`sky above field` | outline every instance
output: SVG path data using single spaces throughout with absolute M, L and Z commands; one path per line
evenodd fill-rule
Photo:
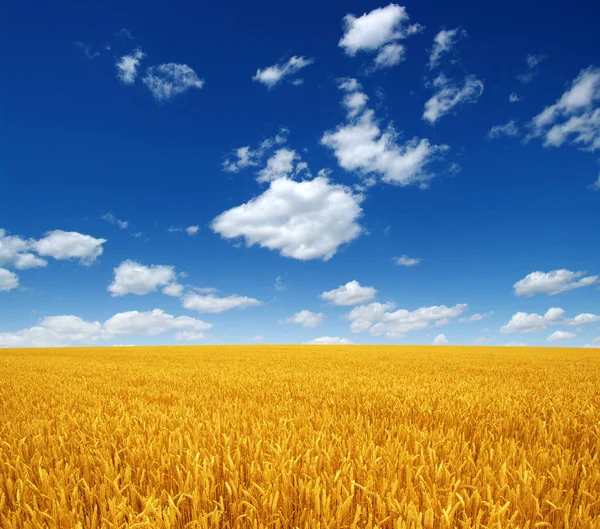
M 492 6 L 481 1 L 384 3 L 354 0 L 347 2 L 198 3 L 180 2 L 7 2 L 2 7 L 2 118 L 0 212 L 0 347 L 79 345 L 278 343 L 336 343 L 583 346 L 600 347 L 600 62 L 599 3 L 577 0 L 568 4 L 512 1 Z

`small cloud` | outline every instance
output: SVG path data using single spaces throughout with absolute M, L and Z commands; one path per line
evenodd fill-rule
M 405 255 L 402 256 L 398 258 L 394 258 L 395 264 L 407 267 L 411 267 L 420 264 L 421 260 L 420 258 L 411 258 Z
M 600 173 L 596 181 L 591 184 L 590 184 L 589 188 L 594 191 L 600 191 Z
M 178 283 L 174 282 L 165 286 L 162 290 L 163 294 L 174 297 L 181 297 L 184 288 L 183 285 L 182 285 Z
M 589 286 L 597 282 L 600 276 L 585 276 L 585 272 L 581 271 L 575 272 L 564 269 L 559 269 L 547 273 L 539 271 L 532 272 L 522 279 L 518 281 L 513 285 L 514 291 L 517 296 L 532 296 L 536 294 L 541 294 L 554 295 L 579 288 Z
M 110 212 L 108 212 L 100 217 L 101 219 L 106 221 L 113 225 L 117 224 L 120 229 L 125 229 L 127 228 L 129 223 L 128 221 L 124 221 L 117 218 Z
M 183 297 L 182 302 L 182 306 L 187 309 L 208 313 L 219 313 L 236 308 L 241 309 L 248 307 L 262 305 L 262 302 L 256 299 L 244 296 L 232 295 L 224 297 L 218 297 L 210 294 L 206 295 L 201 295 L 190 292 Z
M 492 127 L 488 133 L 488 139 L 494 139 L 498 138 L 502 136 L 506 136 L 515 137 L 519 135 L 519 129 L 514 119 L 503 125 L 496 125 Z
M 76 41 L 74 44 L 75 46 L 83 51 L 84 55 L 87 59 L 93 59 L 99 56 L 101 54 L 98 52 L 93 52 L 92 47 L 88 44 L 84 43 L 80 41 Z
M 279 291 L 285 290 L 287 288 L 286 287 L 283 283 L 281 276 L 277 276 L 275 282 L 273 286 L 274 290 Z
M 330 345 L 343 345 L 352 344 L 352 342 L 347 339 L 339 337 L 322 336 L 305 343 L 309 344 Z
M 123 296 L 127 294 L 144 295 L 156 291 L 158 287 L 165 287 L 175 282 L 176 274 L 173 266 L 159 265 L 146 266 L 131 260 L 127 260 L 122 262 L 119 266 L 113 269 L 114 275 L 113 282 L 108 286 L 107 290 L 114 296 Z M 169 295 L 174 295 L 172 289 L 169 293 L 162 290 Z
M 162 102 L 169 101 L 174 97 L 184 93 L 192 88 L 201 89 L 204 85 L 204 80 L 199 78 L 193 69 L 185 64 L 168 63 L 148 68 L 147 73 L 143 80 L 144 83 L 157 101 Z
M 547 337 L 547 341 L 551 342 L 558 341 L 568 340 L 573 338 L 577 335 L 575 333 L 563 331 L 556 331 Z
M 133 36 L 131 32 L 125 28 L 123 28 L 119 30 L 115 35 L 126 39 L 133 40 L 134 37 Z
M 532 54 L 528 54 L 526 58 L 527 68 L 525 72 L 517 76 L 517 79 L 524 84 L 530 83 L 539 72 L 539 64 L 548 57 L 541 54 L 536 55 Z
M 0 291 L 7 291 L 15 289 L 19 286 L 19 280 L 17 275 L 11 271 L 0 267 Z
M 283 79 L 296 73 L 300 70 L 310 65 L 314 62 L 313 59 L 304 58 L 304 57 L 293 56 L 286 62 L 273 65 L 263 69 L 258 69 L 256 73 L 253 77 L 253 81 L 257 81 L 265 85 L 269 90 L 276 86 Z
M 198 225 L 191 225 L 193 226 L 188 226 L 185 230 L 188 235 L 193 236 L 197 234 L 199 232 L 200 228 Z
M 467 75 L 463 81 L 462 86 L 454 84 L 441 73 L 433 82 L 433 87 L 437 90 L 434 94 L 425 104 L 425 109 L 422 118 L 432 124 L 433 124 L 439 119 L 450 112 L 455 107 L 461 104 L 468 103 L 475 103 L 483 93 L 484 87 L 483 82 L 473 75 Z
M 448 341 L 446 337 L 443 333 L 439 333 L 432 342 L 432 345 L 443 345 L 448 343 Z
M 433 69 L 437 66 L 442 55 L 447 54 L 456 44 L 460 37 L 466 37 L 467 35 L 466 31 L 459 28 L 457 28 L 450 30 L 442 30 L 434 37 L 434 42 L 429 61 L 429 69 Z
M 132 52 L 132 54 L 122 56 L 116 64 L 117 75 L 121 82 L 127 85 L 130 85 L 134 83 L 137 76 L 137 71 L 141 60 L 145 57 L 145 53 L 139 48 Z
M 484 313 L 475 313 L 467 317 L 460 318 L 459 321 L 464 323 L 469 322 L 473 322 L 480 321 L 494 314 L 493 310 L 488 312 Z
M 324 313 L 314 313 L 307 310 L 303 310 L 290 317 L 285 320 L 286 323 L 296 323 L 308 328 L 313 328 L 319 325 L 323 321 L 324 317 Z
M 320 298 L 331 303 L 332 305 L 343 306 L 357 305 L 372 300 L 377 292 L 375 288 L 366 286 L 362 287 L 358 281 L 354 280 L 344 285 L 330 291 L 326 291 L 321 294 Z
M 518 94 L 513 92 L 514 93 L 509 94 L 508 99 L 510 103 L 513 103 L 521 101 L 523 99 Z

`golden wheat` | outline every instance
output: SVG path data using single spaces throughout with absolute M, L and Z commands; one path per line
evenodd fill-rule
M 270 528 L 469 529 L 600 528 L 600 353 L 596 350 L 436 347 L 258 346 L 250 347 L 193 347 L 0 350 L 0 527 L 5 528 Z

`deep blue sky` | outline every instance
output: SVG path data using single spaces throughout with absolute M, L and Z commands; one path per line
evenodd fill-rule
M 600 273 L 598 164 L 600 148 L 600 67 L 599 4 L 588 1 L 543 4 L 536 2 L 409 2 L 401 4 L 409 18 L 395 24 L 396 38 L 386 35 L 385 23 L 371 24 L 368 35 L 354 34 L 357 53 L 339 44 L 346 35 L 364 14 L 392 20 L 399 7 L 377 2 L 232 3 L 144 2 L 9 2 L 2 4 L 2 101 L 0 242 L 0 345 L 305 342 L 321 337 L 337 337 L 357 343 L 431 343 L 441 332 L 449 344 L 600 345 L 600 282 L 592 278 Z M 358 155 L 362 146 L 326 144 L 325 136 L 370 125 L 382 132 L 394 128 L 385 151 L 351 167 L 339 157 Z M 389 156 L 401 155 L 414 137 L 445 148 L 434 153 L 399 185 L 387 183 Z M 277 242 L 246 246 L 249 225 L 262 234 L 264 219 L 280 202 L 270 200 L 284 179 L 289 189 L 278 196 L 289 212 L 269 221 L 278 241 L 303 239 L 313 256 L 305 259 L 293 241 L 290 257 Z M 152 76 L 164 83 L 164 63 L 189 74 L 196 85 L 168 97 L 148 89 Z M 235 217 L 236 238 L 226 238 L 213 219 L 265 193 L 267 198 L 252 210 L 253 219 Z M 319 296 L 353 281 L 378 291 L 351 304 L 338 305 Z M 258 174 L 280 149 L 296 154 L 291 170 L 270 182 L 257 182 Z M 258 70 L 285 65 L 294 56 L 307 64 L 271 87 L 259 80 Z M 436 34 L 456 29 L 455 39 L 432 69 L 428 66 Z M 399 64 L 375 69 L 375 58 L 386 45 L 406 46 Z M 437 94 L 457 103 L 431 121 L 424 118 L 425 103 Z M 222 162 L 237 160 L 235 150 L 248 145 L 256 164 L 227 173 Z M 319 188 L 331 201 L 298 209 L 293 194 L 300 193 Z M 144 54 L 129 83 L 118 75 L 117 63 L 139 50 Z M 196 287 L 217 289 L 195 293 L 206 303 L 234 307 L 217 313 L 184 306 Z M 558 106 L 550 121 L 536 127 L 533 118 L 571 91 L 578 104 Z M 356 308 L 377 314 L 376 302 L 389 304 L 383 317 L 372 316 L 363 331 L 349 313 Z M 331 215 L 344 225 L 328 256 L 316 249 L 331 231 Z M 548 131 L 582 119 L 585 128 L 563 135 L 562 142 L 548 143 Z M 342 100 L 352 94 L 366 94 L 368 101 L 351 117 Z M 118 293 L 108 289 L 128 261 L 136 262 Z M 104 322 L 116 314 L 132 311 L 119 331 Z M 286 141 L 261 150 L 259 145 L 284 129 Z M 18 264 L 23 253 L 46 260 L 46 266 Z M 181 296 L 162 294 L 165 282 L 181 284 Z M 295 319 L 313 327 L 284 321 L 303 310 L 323 315 L 313 320 L 305 313 Z M 537 319 L 553 307 L 565 310 L 562 317 Z M 393 260 L 403 255 L 420 262 L 402 267 Z M 522 292 L 512 285 L 538 271 Z M 166 268 L 142 268 L 172 266 L 171 279 L 156 283 Z M 357 79 L 353 90 L 340 89 L 341 79 Z M 491 129 L 513 122 L 510 127 L 490 138 Z M 478 321 L 460 322 L 461 318 L 490 313 Z M 195 235 L 178 231 L 190 226 L 200 227 Z M 290 215 L 291 209 L 304 220 L 301 228 Z M 410 24 L 421 24 L 415 34 L 405 35 Z M 56 316 L 75 316 L 80 319 L 44 320 Z M 173 318 L 187 316 L 213 325 Z M 295 174 L 301 159 L 309 168 Z M 157 308 L 165 314 L 143 315 Z M 467 92 L 469 78 L 477 88 Z M 158 334 L 157 322 L 168 322 Z M 115 219 L 128 222 L 122 230 Z M 587 82 L 588 92 L 576 92 Z

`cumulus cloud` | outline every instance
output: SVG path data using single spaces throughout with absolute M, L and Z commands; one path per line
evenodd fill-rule
M 438 306 L 423 307 L 413 311 L 401 309 L 392 312 L 396 305 L 392 302 L 384 303 L 375 302 L 367 305 L 361 305 L 353 309 L 347 316 L 351 323 L 351 332 L 360 332 L 369 331 L 371 335 L 377 336 L 384 335 L 388 337 L 400 337 L 408 332 L 421 330 L 431 327 L 445 325 L 462 314 L 467 308 L 467 304 L 458 304 L 452 307 L 448 307 L 444 305 Z
M 402 59 L 404 48 L 396 42 L 422 30 L 424 28 L 418 24 L 408 25 L 409 17 L 406 11 L 405 7 L 394 4 L 390 4 L 385 7 L 376 9 L 359 17 L 349 13 L 343 18 L 344 33 L 338 44 L 343 48 L 347 55 L 355 56 L 358 51 L 373 52 L 379 51 L 374 63 L 376 68 L 392 66 L 399 63 Z
M 116 224 L 121 229 L 125 229 L 128 227 L 129 223 L 128 221 L 121 220 L 117 218 L 116 218 L 114 214 L 110 212 L 109 212 L 99 217 L 103 220 L 105 220 L 111 224 L 115 225 Z
M 299 157 L 295 151 L 287 148 L 283 148 L 276 151 L 267 161 L 266 167 L 261 170 L 258 175 L 257 181 L 261 183 L 269 182 L 282 177 L 287 177 L 293 174 L 294 170 L 294 161 L 298 159 Z
M 564 322 L 566 325 L 577 326 L 585 324 L 594 323 L 600 322 L 600 316 L 595 314 L 587 313 L 583 313 L 571 318 L 565 319 Z
M 551 342 L 558 341 L 568 340 L 573 338 L 577 335 L 575 333 L 563 331 L 556 331 L 547 337 L 547 341 Z
M 325 133 L 321 139 L 323 145 L 332 149 L 340 166 L 345 170 L 357 172 L 367 180 L 375 175 L 380 176 L 383 182 L 404 186 L 417 184 L 425 187 L 432 176 L 425 170 L 425 166 L 435 159 L 438 154 L 448 149 L 446 145 L 433 145 L 426 139 L 413 138 L 402 144 L 398 144 L 398 134 L 391 124 L 382 132 L 373 111 L 366 106 L 367 97 L 361 91 L 359 83 L 354 79 L 342 79 L 339 83 L 340 89 L 346 93 L 343 103 L 347 111 L 347 121 L 336 129 Z
M 92 265 L 103 252 L 103 245 L 107 239 L 98 238 L 72 231 L 68 232 L 61 230 L 49 231 L 43 238 L 32 243 L 32 247 L 39 255 L 53 258 L 59 260 L 78 259 L 81 265 Z
M 456 44 L 460 37 L 466 37 L 467 35 L 466 31 L 459 28 L 448 30 L 442 30 L 435 35 L 434 42 L 430 56 L 429 63 L 429 69 L 435 68 L 439 63 L 440 58 L 445 54 L 447 54 Z
M 326 291 L 321 294 L 320 298 L 331 303 L 331 304 L 339 306 L 347 306 L 360 304 L 373 299 L 378 291 L 374 288 L 369 286 L 362 287 L 358 281 L 354 280 L 344 285 L 330 291 Z
M 443 345 L 448 343 L 447 337 L 442 333 L 439 333 L 432 342 L 432 345 Z
M 496 125 L 492 127 L 488 133 L 488 139 L 495 139 L 504 136 L 515 137 L 519 135 L 519 129 L 514 119 L 510 121 L 503 125 Z
M 423 115 L 423 119 L 433 124 L 443 116 L 449 113 L 452 109 L 461 104 L 468 103 L 475 103 L 483 93 L 484 86 L 482 82 L 473 75 L 466 75 L 461 86 L 455 84 L 441 73 L 433 82 L 433 86 L 436 91 L 432 97 L 425 104 L 425 109 Z
M 256 73 L 253 77 L 253 81 L 257 81 L 265 85 L 268 89 L 272 89 L 276 85 L 285 78 L 293 75 L 307 66 L 311 65 L 314 61 L 308 58 L 293 56 L 286 62 L 273 65 L 263 69 L 258 69 Z M 302 83 L 293 82 L 292 84 L 297 85 Z
M 33 248 L 35 241 L 22 239 L 21 237 L 8 235 L 4 229 L 0 229 L 0 266 L 13 267 L 20 270 L 29 268 L 44 267 L 47 265 L 47 261 L 38 257 L 30 252 Z
M 526 141 L 536 137 L 543 137 L 545 147 L 559 147 L 566 142 L 576 145 L 585 150 L 594 151 L 600 148 L 600 108 L 597 104 L 600 100 L 600 68 L 592 66 L 582 70 L 566 92 L 552 105 L 548 106 L 540 113 L 533 118 L 529 124 L 531 131 L 527 137 Z
M 182 293 L 183 295 L 184 286 L 178 283 L 174 282 L 166 285 L 162 290 L 163 294 L 174 297 L 181 297 Z
M 353 344 L 350 340 L 344 338 L 338 337 L 323 336 L 323 337 L 316 338 L 306 343 L 309 344 L 332 345 L 340 345 Z
M 114 280 L 108 287 L 108 291 L 114 296 L 122 296 L 128 294 L 144 295 L 156 291 L 159 286 L 166 286 L 175 281 L 176 277 L 175 271 L 173 266 L 159 265 L 146 266 L 131 260 L 126 260 L 114 269 Z
M 420 264 L 421 260 L 420 258 L 413 258 L 406 256 L 408 255 L 404 255 L 402 256 L 394 259 L 395 263 L 398 265 L 407 267 L 411 267 Z
M 197 234 L 199 232 L 200 228 L 198 225 L 191 225 L 193 226 L 188 226 L 185 230 L 188 235 L 193 236 Z
M 288 128 L 282 128 L 274 137 L 268 138 L 262 141 L 256 149 L 252 149 L 248 146 L 239 147 L 233 151 L 233 157 L 228 157 L 222 164 L 224 171 L 231 173 L 236 173 L 247 167 L 258 166 L 262 159 L 277 146 L 287 142 Z
M 565 311 L 560 308 L 551 308 L 542 316 L 535 313 L 530 314 L 522 312 L 518 312 L 512 316 L 511 320 L 505 325 L 500 328 L 500 332 L 508 334 L 513 333 L 530 333 L 546 329 L 550 325 L 559 325 L 578 326 L 587 324 L 600 322 L 600 316 L 595 314 L 587 313 L 583 313 L 578 315 L 573 318 L 564 318 Z
M 17 275 L 11 271 L 0 267 L 0 291 L 8 291 L 17 288 L 19 285 L 19 280 Z
M 155 99 L 160 102 L 167 101 L 178 95 L 182 94 L 192 88 L 201 89 L 204 85 L 204 80 L 200 79 L 192 68 L 185 64 L 169 63 L 149 67 L 143 80 L 144 84 L 148 87 Z
M 324 317 L 324 313 L 315 313 L 307 310 L 303 310 L 290 317 L 285 320 L 286 323 L 294 323 L 302 325 L 303 327 L 312 328 L 317 327 L 323 321 Z
M 219 313 L 236 308 L 241 309 L 252 306 L 257 306 L 262 304 L 259 300 L 244 296 L 232 295 L 224 297 L 219 297 L 212 295 L 202 295 L 190 292 L 182 298 L 182 306 L 187 309 L 207 313 Z
M 282 256 L 302 260 L 319 259 L 330 260 L 341 245 L 352 241 L 361 234 L 362 228 L 357 222 L 362 213 L 360 205 L 363 199 L 362 195 L 353 194 L 347 187 L 330 183 L 326 178 L 318 177 L 309 181 L 296 182 L 287 178 L 280 178 L 270 182 L 270 187 L 265 192 L 246 203 L 226 211 L 214 219 L 210 228 L 224 238 L 231 239 L 244 236 L 247 247 L 256 244 L 272 250 L 278 250 Z
M 44 318 L 35 326 L 12 333 L 5 332 L 0 334 L 0 347 L 40 347 L 67 346 L 82 343 L 96 343 L 100 341 L 113 339 L 123 336 L 137 335 L 142 336 L 152 336 L 175 330 L 185 332 L 194 332 L 198 338 L 200 332 L 211 328 L 212 324 L 186 316 L 176 317 L 166 313 L 159 308 L 149 312 L 130 311 L 116 314 L 102 324 L 97 321 L 89 322 L 73 315 L 52 316 Z M 176 339 L 184 339 L 176 335 Z
M 116 63 L 117 75 L 122 83 L 129 85 L 134 83 L 138 73 L 138 68 L 141 61 L 145 56 L 145 53 L 139 48 L 130 53 L 132 54 L 122 56 Z
M 554 295 L 571 290 L 591 285 L 597 282 L 599 278 L 599 275 L 582 277 L 586 272 L 575 272 L 564 269 L 560 269 L 549 272 L 536 271 L 529 274 L 524 278 L 516 282 L 513 286 L 516 295 L 521 296 L 532 296 L 536 294 L 541 294 Z
M 548 57 L 544 55 L 540 54 L 528 54 L 526 57 L 527 68 L 525 72 L 517 76 L 517 79 L 524 84 L 530 83 L 539 72 L 539 64 Z

